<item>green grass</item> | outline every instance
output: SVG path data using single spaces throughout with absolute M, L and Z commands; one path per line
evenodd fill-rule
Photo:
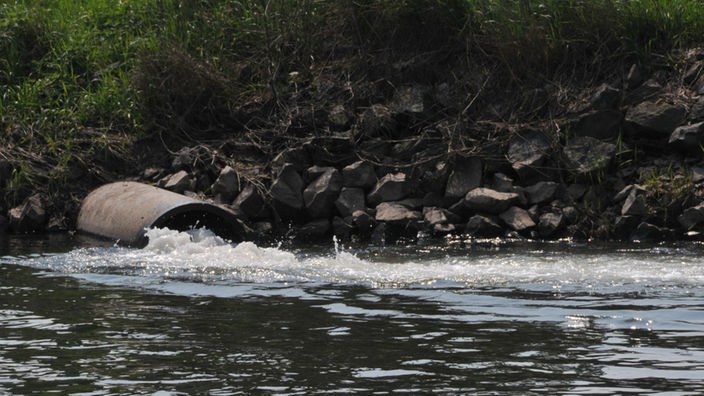
M 135 140 L 159 135 L 167 140 L 216 138 L 249 129 L 257 118 L 265 119 L 278 111 L 291 87 L 289 76 L 293 71 L 309 86 L 322 76 L 350 81 L 386 79 L 438 81 L 447 75 L 447 67 L 469 60 L 506 71 L 505 76 L 520 83 L 533 79 L 544 82 L 559 74 L 598 79 L 635 61 L 647 65 L 668 60 L 670 55 L 681 49 L 704 44 L 704 5 L 698 0 L 362 0 L 356 1 L 294 0 L 9 0 L 0 4 L 0 156 L 12 163 L 16 178 L 4 185 L 7 201 L 17 201 L 28 188 L 21 185 L 50 180 L 57 186 L 71 182 L 73 176 L 106 152 L 121 152 Z M 397 63 L 412 65 L 399 72 Z M 95 142 L 85 143 L 86 135 Z

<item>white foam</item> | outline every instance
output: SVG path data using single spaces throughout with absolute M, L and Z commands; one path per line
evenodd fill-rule
M 253 283 L 302 282 L 355 284 L 366 284 L 374 287 L 441 286 L 494 286 L 506 284 L 541 284 L 548 288 L 574 287 L 582 289 L 595 287 L 633 285 L 667 287 L 673 285 L 704 285 L 704 265 L 697 254 L 675 251 L 635 252 L 631 251 L 589 252 L 574 253 L 557 250 L 553 252 L 502 250 L 479 254 L 468 249 L 464 255 L 456 251 L 443 257 L 424 257 L 423 253 L 408 255 L 406 260 L 397 257 L 364 259 L 339 247 L 333 240 L 327 254 L 303 255 L 272 247 L 260 247 L 250 241 L 237 244 L 228 243 L 206 229 L 181 232 L 164 229 L 148 230 L 149 243 L 144 249 L 110 248 L 95 248 L 79 249 L 66 254 L 26 258 L 20 264 L 67 273 L 95 273 L 227 283 L 247 282 Z

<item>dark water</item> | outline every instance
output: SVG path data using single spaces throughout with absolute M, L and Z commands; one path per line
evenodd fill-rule
M 93 241 L 31 239 L 6 241 L 0 264 L 0 394 L 75 394 L 79 395 L 154 394 L 161 395 L 306 394 L 642 394 L 687 395 L 704 394 L 704 249 L 701 245 L 612 247 L 561 245 L 506 245 L 489 248 L 459 244 L 431 247 L 357 249 L 331 246 L 315 250 L 258 247 L 248 243 L 233 247 L 207 235 L 193 236 L 166 231 L 151 234 L 152 242 L 144 251 L 94 245 Z

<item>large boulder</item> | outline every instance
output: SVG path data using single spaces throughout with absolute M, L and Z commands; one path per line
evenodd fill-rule
M 374 167 L 371 163 L 364 161 L 358 161 L 345 167 L 342 170 L 343 179 L 345 187 L 357 187 L 365 189 L 369 189 L 375 185 L 377 181 L 377 176 Z
M 669 136 L 674 130 L 685 122 L 687 113 L 684 106 L 658 101 L 646 101 L 632 107 L 627 111 L 625 119 L 632 127 L 636 133 L 641 132 L 653 132 Z
M 525 194 L 527 198 L 529 205 L 542 204 L 553 200 L 559 187 L 559 183 L 548 181 L 541 181 L 524 189 Z
M 365 209 L 365 197 L 364 190 L 360 188 L 352 188 L 344 187 L 341 191 L 335 203 L 338 212 L 341 216 L 346 217 L 351 216 L 356 211 Z
M 231 202 L 236 197 L 240 190 L 239 178 L 235 170 L 229 166 L 225 166 L 220 172 L 216 180 L 211 187 L 213 195 L 220 196 L 222 202 Z
M 13 232 L 21 234 L 38 232 L 42 231 L 47 220 L 47 216 L 43 200 L 40 194 L 35 194 L 25 199 L 21 205 L 11 209 L 8 212 L 8 221 L 9 229 Z
M 543 164 L 551 147 L 551 142 L 545 135 L 537 131 L 527 131 L 517 135 L 509 142 L 507 158 L 513 168 L 519 176 L 523 178 L 531 176 L 535 171 L 535 169 Z
M 683 228 L 688 231 L 693 229 L 704 221 L 704 203 L 700 203 L 699 205 L 685 209 L 682 214 L 678 217 L 678 221 Z
M 416 222 L 422 218 L 422 216 L 420 212 L 412 210 L 400 204 L 393 202 L 383 202 L 376 206 L 376 213 L 375 220 L 378 222 L 384 222 L 393 225 L 405 227 L 412 223 Z
M 621 130 L 621 124 L 623 119 L 623 115 L 619 110 L 611 109 L 605 109 L 601 110 L 595 110 L 582 115 L 571 127 L 570 132 L 573 136 L 588 136 L 600 139 L 612 139 L 617 137 Z
M 254 219 L 268 217 L 269 211 L 263 198 L 257 189 L 251 184 L 246 185 L 233 202 L 233 206 L 237 207 L 248 217 Z
M 480 187 L 472 190 L 466 194 L 463 203 L 464 206 L 468 211 L 473 212 L 497 214 L 503 212 L 520 201 L 520 195 L 512 192 L 500 192 L 492 189 Z
M 455 161 L 453 169 L 448 178 L 444 196 L 450 200 L 456 200 L 465 196 L 470 191 L 475 188 L 480 187 L 482 180 L 483 169 L 482 168 L 482 161 L 476 157 L 460 157 Z
M 165 189 L 178 193 L 182 194 L 187 190 L 194 190 L 195 180 L 189 173 L 184 170 L 180 170 L 174 174 L 167 176 L 161 181 L 160 185 Z
M 303 216 L 304 201 L 303 200 L 303 189 L 304 185 L 303 180 L 293 164 L 285 164 L 271 186 L 270 193 L 273 207 L 281 218 L 283 220 L 300 220 Z
M 544 238 L 552 237 L 556 233 L 562 229 L 565 223 L 565 218 L 563 214 L 555 213 L 548 212 L 540 215 L 537 227 L 538 227 L 538 234 Z
M 701 145 L 704 134 L 704 122 L 700 122 L 695 124 L 677 127 L 670 136 L 668 144 L 678 150 L 689 153 L 701 154 L 702 150 Z
M 465 228 L 465 233 L 473 237 L 486 238 L 494 238 L 504 235 L 505 231 L 497 222 L 497 221 L 490 217 L 481 215 L 474 215 L 469 220 Z
M 620 101 L 622 96 L 622 91 L 610 85 L 606 84 L 602 84 L 602 85 L 598 87 L 596 91 L 590 100 L 591 108 L 598 109 L 614 109 L 618 107 Z
M 382 202 L 398 201 L 406 197 L 411 190 L 410 184 L 407 180 L 406 174 L 402 173 L 390 173 L 381 178 L 376 184 L 374 188 L 368 195 L 368 202 L 372 205 L 376 205 Z
M 514 206 L 508 209 L 500 214 L 499 217 L 507 226 L 516 231 L 522 231 L 536 227 L 536 225 L 527 210 Z
M 334 204 L 342 188 L 342 176 L 338 170 L 334 168 L 328 168 L 306 187 L 303 193 L 304 202 L 309 215 L 314 218 L 329 218 L 332 214 L 334 208 Z
M 616 145 L 612 143 L 606 142 L 587 136 L 572 138 L 564 148 L 563 152 L 567 168 L 575 175 L 588 175 L 597 173 L 606 170 L 614 158 L 616 151 Z

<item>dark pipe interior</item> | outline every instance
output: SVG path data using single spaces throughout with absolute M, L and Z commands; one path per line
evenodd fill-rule
M 192 229 L 203 228 L 209 229 L 217 235 L 229 241 L 235 242 L 240 240 L 238 233 L 238 225 L 235 221 L 211 212 L 200 210 L 190 210 L 184 212 L 172 214 L 161 218 L 154 225 L 154 227 L 163 228 L 167 228 L 179 231 L 187 231 Z

